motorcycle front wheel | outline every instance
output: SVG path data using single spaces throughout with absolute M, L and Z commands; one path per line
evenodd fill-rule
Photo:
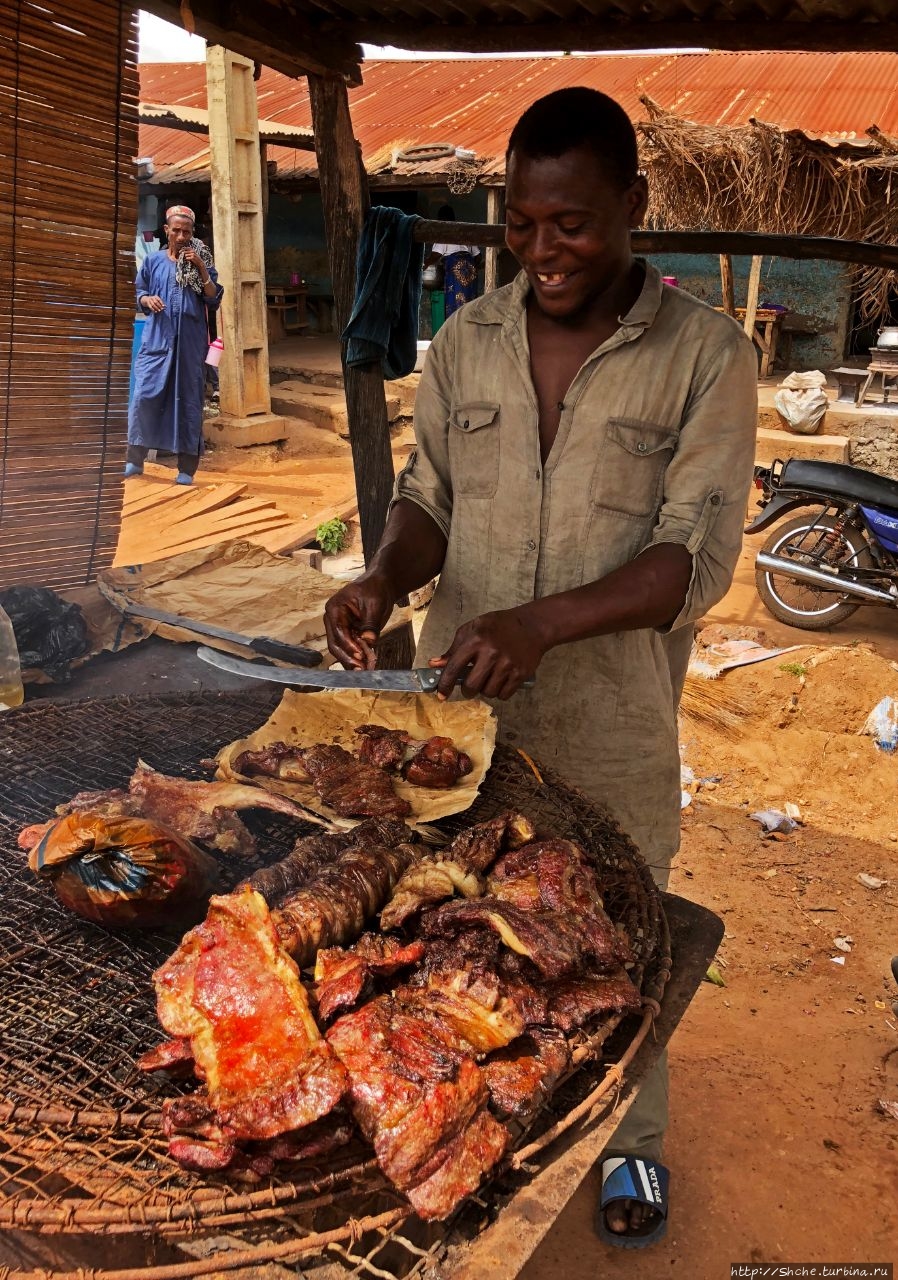
M 829 591 L 822 587 L 756 568 L 755 574 L 757 591 L 766 608 L 778 620 L 791 626 L 807 630 L 826 630 L 842 622 L 855 613 L 860 606 L 837 591 Z M 815 516 L 811 513 L 789 521 L 775 529 L 763 546 L 764 552 L 801 563 L 814 565 L 820 557 L 820 538 L 835 529 L 836 521 L 828 516 Z M 860 532 L 847 525 L 839 531 L 835 545 L 826 550 L 823 558 L 827 564 L 851 567 L 871 567 L 872 557 L 868 545 Z

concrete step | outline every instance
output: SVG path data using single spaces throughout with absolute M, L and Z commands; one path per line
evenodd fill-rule
M 849 463 L 849 437 L 838 435 L 801 435 L 786 431 L 758 427 L 755 460 L 757 465 L 770 466 L 775 459 L 799 458 L 840 463 Z
M 348 430 L 346 403 L 342 392 L 330 387 L 312 385 L 300 380 L 292 379 L 272 386 L 272 408 L 274 412 L 303 418 L 338 434 L 346 434 Z M 388 392 L 386 396 L 388 419 L 391 423 L 400 415 L 400 396 Z
M 296 381 L 312 385 L 327 387 L 342 391 L 344 383 L 341 373 L 329 370 L 307 369 L 271 364 L 269 376 L 272 386 L 288 381 Z
M 285 433 L 285 419 L 277 413 L 270 413 L 241 418 L 228 417 L 223 415 L 204 419 L 203 430 L 205 440 L 214 446 L 247 447 L 269 444 L 284 439 Z

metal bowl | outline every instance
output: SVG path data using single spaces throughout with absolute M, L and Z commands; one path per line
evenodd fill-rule
M 898 326 L 888 326 L 880 330 L 878 336 L 876 344 L 878 348 L 898 348 Z

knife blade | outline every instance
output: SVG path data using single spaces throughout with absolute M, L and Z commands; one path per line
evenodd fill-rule
M 322 661 L 322 654 L 316 650 L 266 637 L 250 637 L 201 620 L 160 610 L 148 605 L 128 602 L 116 605 L 126 616 L 160 622 L 248 648 L 264 656 L 306 667 L 319 666 Z
M 200 645 L 196 655 L 209 664 L 229 673 L 294 686 L 305 686 L 315 688 L 354 689 L 409 692 L 434 692 L 443 673 L 439 667 L 409 670 L 323 671 L 289 667 L 276 667 L 266 663 L 255 663 Z
M 428 693 L 436 690 L 442 675 L 442 668 L 421 668 L 408 670 L 320 671 L 288 667 L 275 667 L 266 663 L 250 662 L 204 646 L 198 646 L 196 655 L 204 661 L 231 674 L 266 680 L 290 686 L 300 686 L 321 689 L 352 689 Z M 535 682 L 528 679 L 521 687 L 530 688 Z

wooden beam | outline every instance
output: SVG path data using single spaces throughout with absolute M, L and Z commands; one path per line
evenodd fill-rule
M 361 84 L 362 51 L 346 24 L 338 24 L 335 31 L 323 35 L 316 27 L 298 15 L 293 5 L 289 13 L 284 7 L 261 0 L 238 6 L 218 0 L 190 0 L 194 32 L 213 44 L 220 44 L 291 77 L 299 77 L 309 73 L 345 75 L 352 84 Z M 181 0 L 141 0 L 141 7 L 178 27 L 184 27 Z
M 345 81 L 309 75 L 309 88 L 331 277 L 333 284 L 338 331 L 342 333 L 351 313 L 355 295 L 356 257 L 361 230 L 370 199 L 359 146 L 353 133 Z M 378 364 L 348 368 L 342 347 L 344 387 L 364 555 L 367 564 L 380 543 L 393 490 L 394 476 L 383 374 Z M 406 643 L 390 654 L 397 667 L 412 665 L 412 641 L 409 627 Z
M 735 305 L 734 282 L 732 255 L 728 253 L 720 254 L 720 263 L 723 309 L 728 316 L 735 317 Z
M 730 231 L 687 231 L 641 230 L 632 233 L 631 241 L 635 252 L 647 254 L 729 254 L 752 257 L 759 255 L 787 257 L 802 260 L 832 260 L 871 266 L 892 270 L 898 269 L 898 245 L 830 238 Z M 505 226 L 474 223 L 447 223 L 423 219 L 414 226 L 414 239 L 426 243 L 440 242 L 451 232 L 457 242 L 499 246 L 505 244 Z
M 821 18 L 800 22 L 761 21 L 747 22 L 693 20 L 652 22 L 640 18 L 630 21 L 595 20 L 578 22 L 516 24 L 482 21 L 476 24 L 397 23 L 381 20 L 351 23 L 351 36 L 363 44 L 394 45 L 420 52 L 444 51 L 481 53 L 571 50 L 586 52 L 665 48 L 706 48 L 726 50 L 783 50 L 831 52 L 852 51 L 894 51 L 898 46 L 898 21 L 826 21 Z M 321 24 L 319 35 L 337 34 L 346 28 L 335 22 Z
M 504 209 L 504 188 L 492 187 L 487 190 L 487 219 L 489 224 L 501 224 L 502 216 Z M 499 248 L 495 246 L 487 246 L 485 252 L 484 292 L 488 293 L 496 289 L 498 280 L 497 263 Z
M 763 259 L 761 255 L 755 255 L 752 259 L 749 277 L 748 289 L 744 322 L 744 332 L 754 341 L 754 330 L 759 298 L 761 271 Z

